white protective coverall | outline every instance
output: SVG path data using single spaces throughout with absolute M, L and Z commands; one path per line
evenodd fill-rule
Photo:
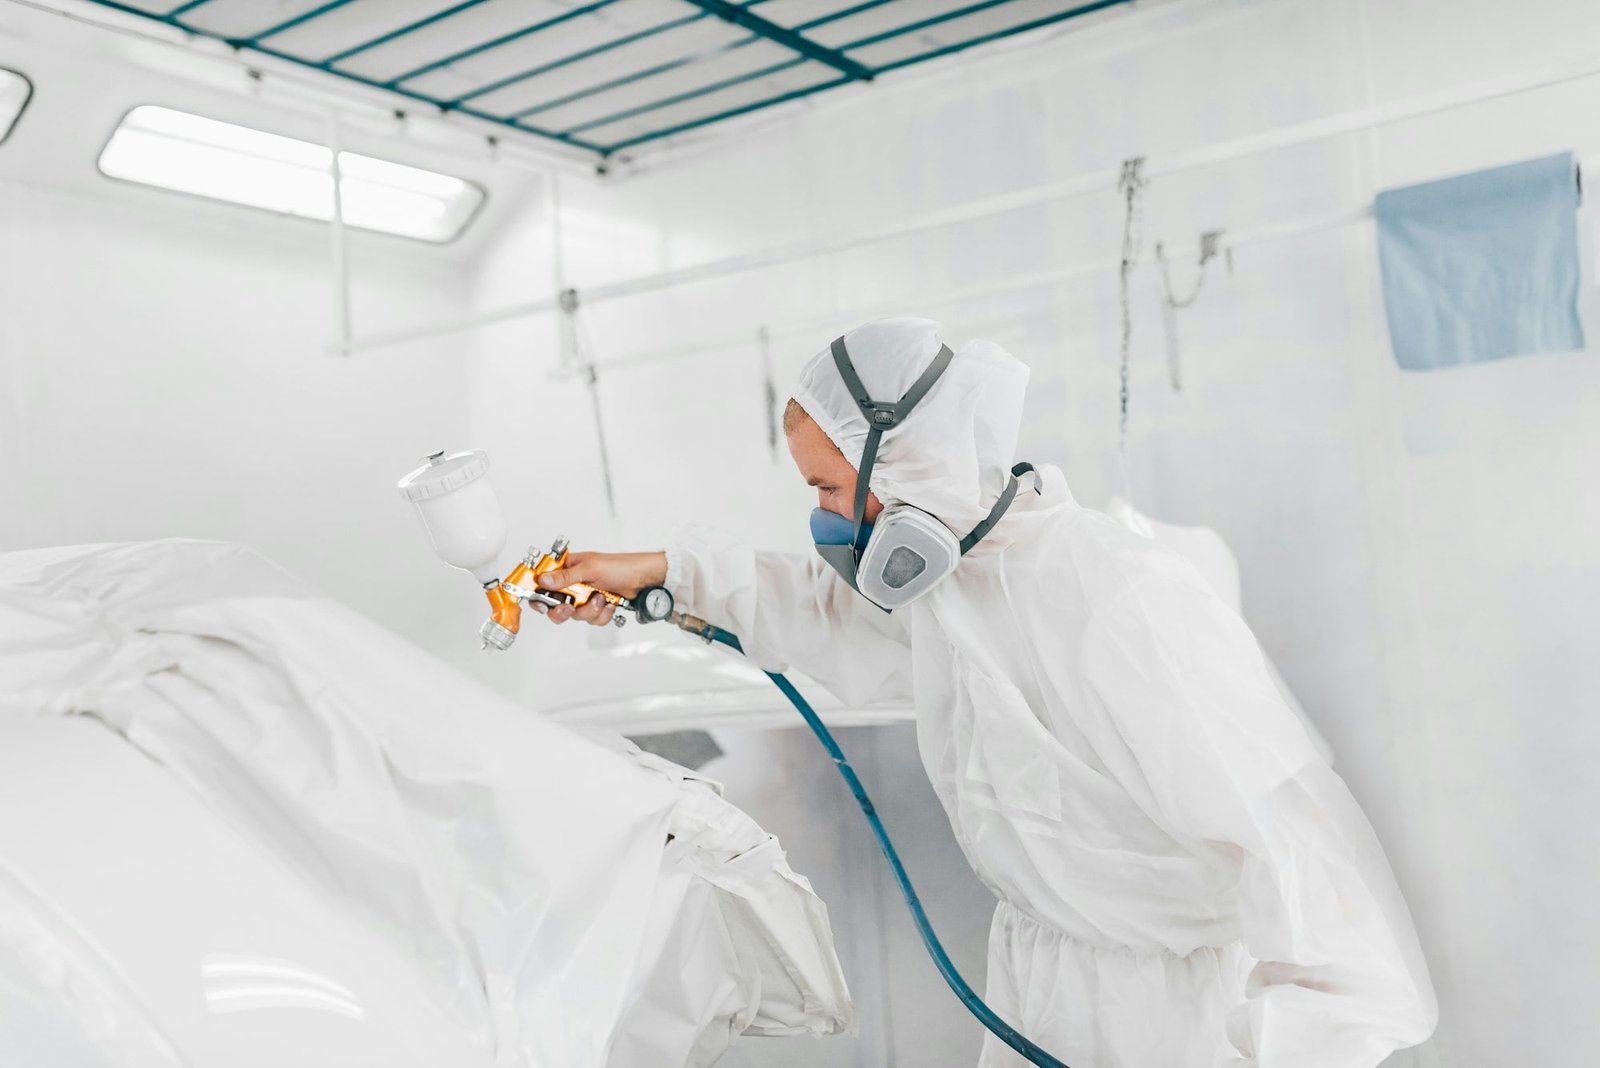
M 1072 1068 L 1367 1068 L 1432 1033 L 1437 1005 L 1409 915 L 1370 824 L 1274 688 L 1252 633 L 1181 557 L 1074 501 L 1058 468 L 1042 467 L 1037 494 L 1026 486 L 997 527 L 933 591 L 890 616 L 869 603 L 814 556 L 755 551 L 702 528 L 685 529 L 668 549 L 668 584 L 681 606 L 737 633 L 749 655 L 767 670 L 801 669 L 848 704 L 913 701 L 922 760 L 970 864 L 999 899 L 990 934 L 987 1000 L 997 1012 Z M 1028 369 L 996 345 L 978 340 L 957 347 L 949 368 L 907 420 L 884 436 L 870 482 L 882 502 L 906 502 L 935 514 L 961 537 L 984 517 L 1008 481 L 1023 404 Z M 854 364 L 875 401 L 898 399 L 940 349 L 940 325 L 924 319 L 870 322 L 845 337 Z M 805 369 L 794 397 L 856 466 L 868 429 L 825 349 Z M 987 1035 L 982 1066 L 1025 1063 Z

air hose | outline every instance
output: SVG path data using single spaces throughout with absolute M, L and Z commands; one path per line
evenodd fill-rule
M 935 933 L 899 856 L 864 787 L 838 743 L 812 707 L 783 674 L 765 673 L 794 706 L 833 761 L 862 811 L 893 874 L 927 951 L 950 989 L 983 1026 L 1032 1064 L 1048 1068 L 1069 1068 L 1065 1064 L 1036 1045 L 1006 1023 L 982 1001 L 956 969 Z M 672 622 L 709 642 L 717 642 L 743 654 L 742 645 L 734 634 L 692 616 L 675 615 Z

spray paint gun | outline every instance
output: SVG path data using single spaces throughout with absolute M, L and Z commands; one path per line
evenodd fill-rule
M 581 604 L 596 595 L 620 610 L 613 618 L 615 626 L 624 626 L 629 611 L 642 623 L 671 619 L 676 622 L 672 596 L 664 586 L 649 586 L 631 598 L 581 583 L 558 590 L 539 589 L 538 576 L 567 566 L 568 542 L 561 537 L 546 552 L 531 547 L 521 562 L 502 578 L 497 565 L 506 541 L 506 526 L 494 490 L 487 478 L 489 458 L 482 450 L 433 454 L 397 483 L 400 494 L 415 505 L 437 554 L 450 565 L 470 572 L 479 582 L 490 604 L 490 615 L 479 630 L 484 649 L 508 650 L 519 631 L 523 607 L 530 604 L 552 606 Z

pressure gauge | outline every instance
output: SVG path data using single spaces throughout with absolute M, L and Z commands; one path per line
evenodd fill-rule
M 655 585 L 643 588 L 634 599 L 637 615 L 641 623 L 645 623 L 666 620 L 674 611 L 674 600 L 670 591 L 663 586 Z

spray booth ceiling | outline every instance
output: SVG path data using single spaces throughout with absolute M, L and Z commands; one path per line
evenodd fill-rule
M 151 19 L 234 47 L 321 71 L 418 102 L 587 150 L 598 157 L 951 54 L 964 49 L 1129 2 L 1125 0 L 457 0 L 279 0 L 92 0 L 102 6 Z

